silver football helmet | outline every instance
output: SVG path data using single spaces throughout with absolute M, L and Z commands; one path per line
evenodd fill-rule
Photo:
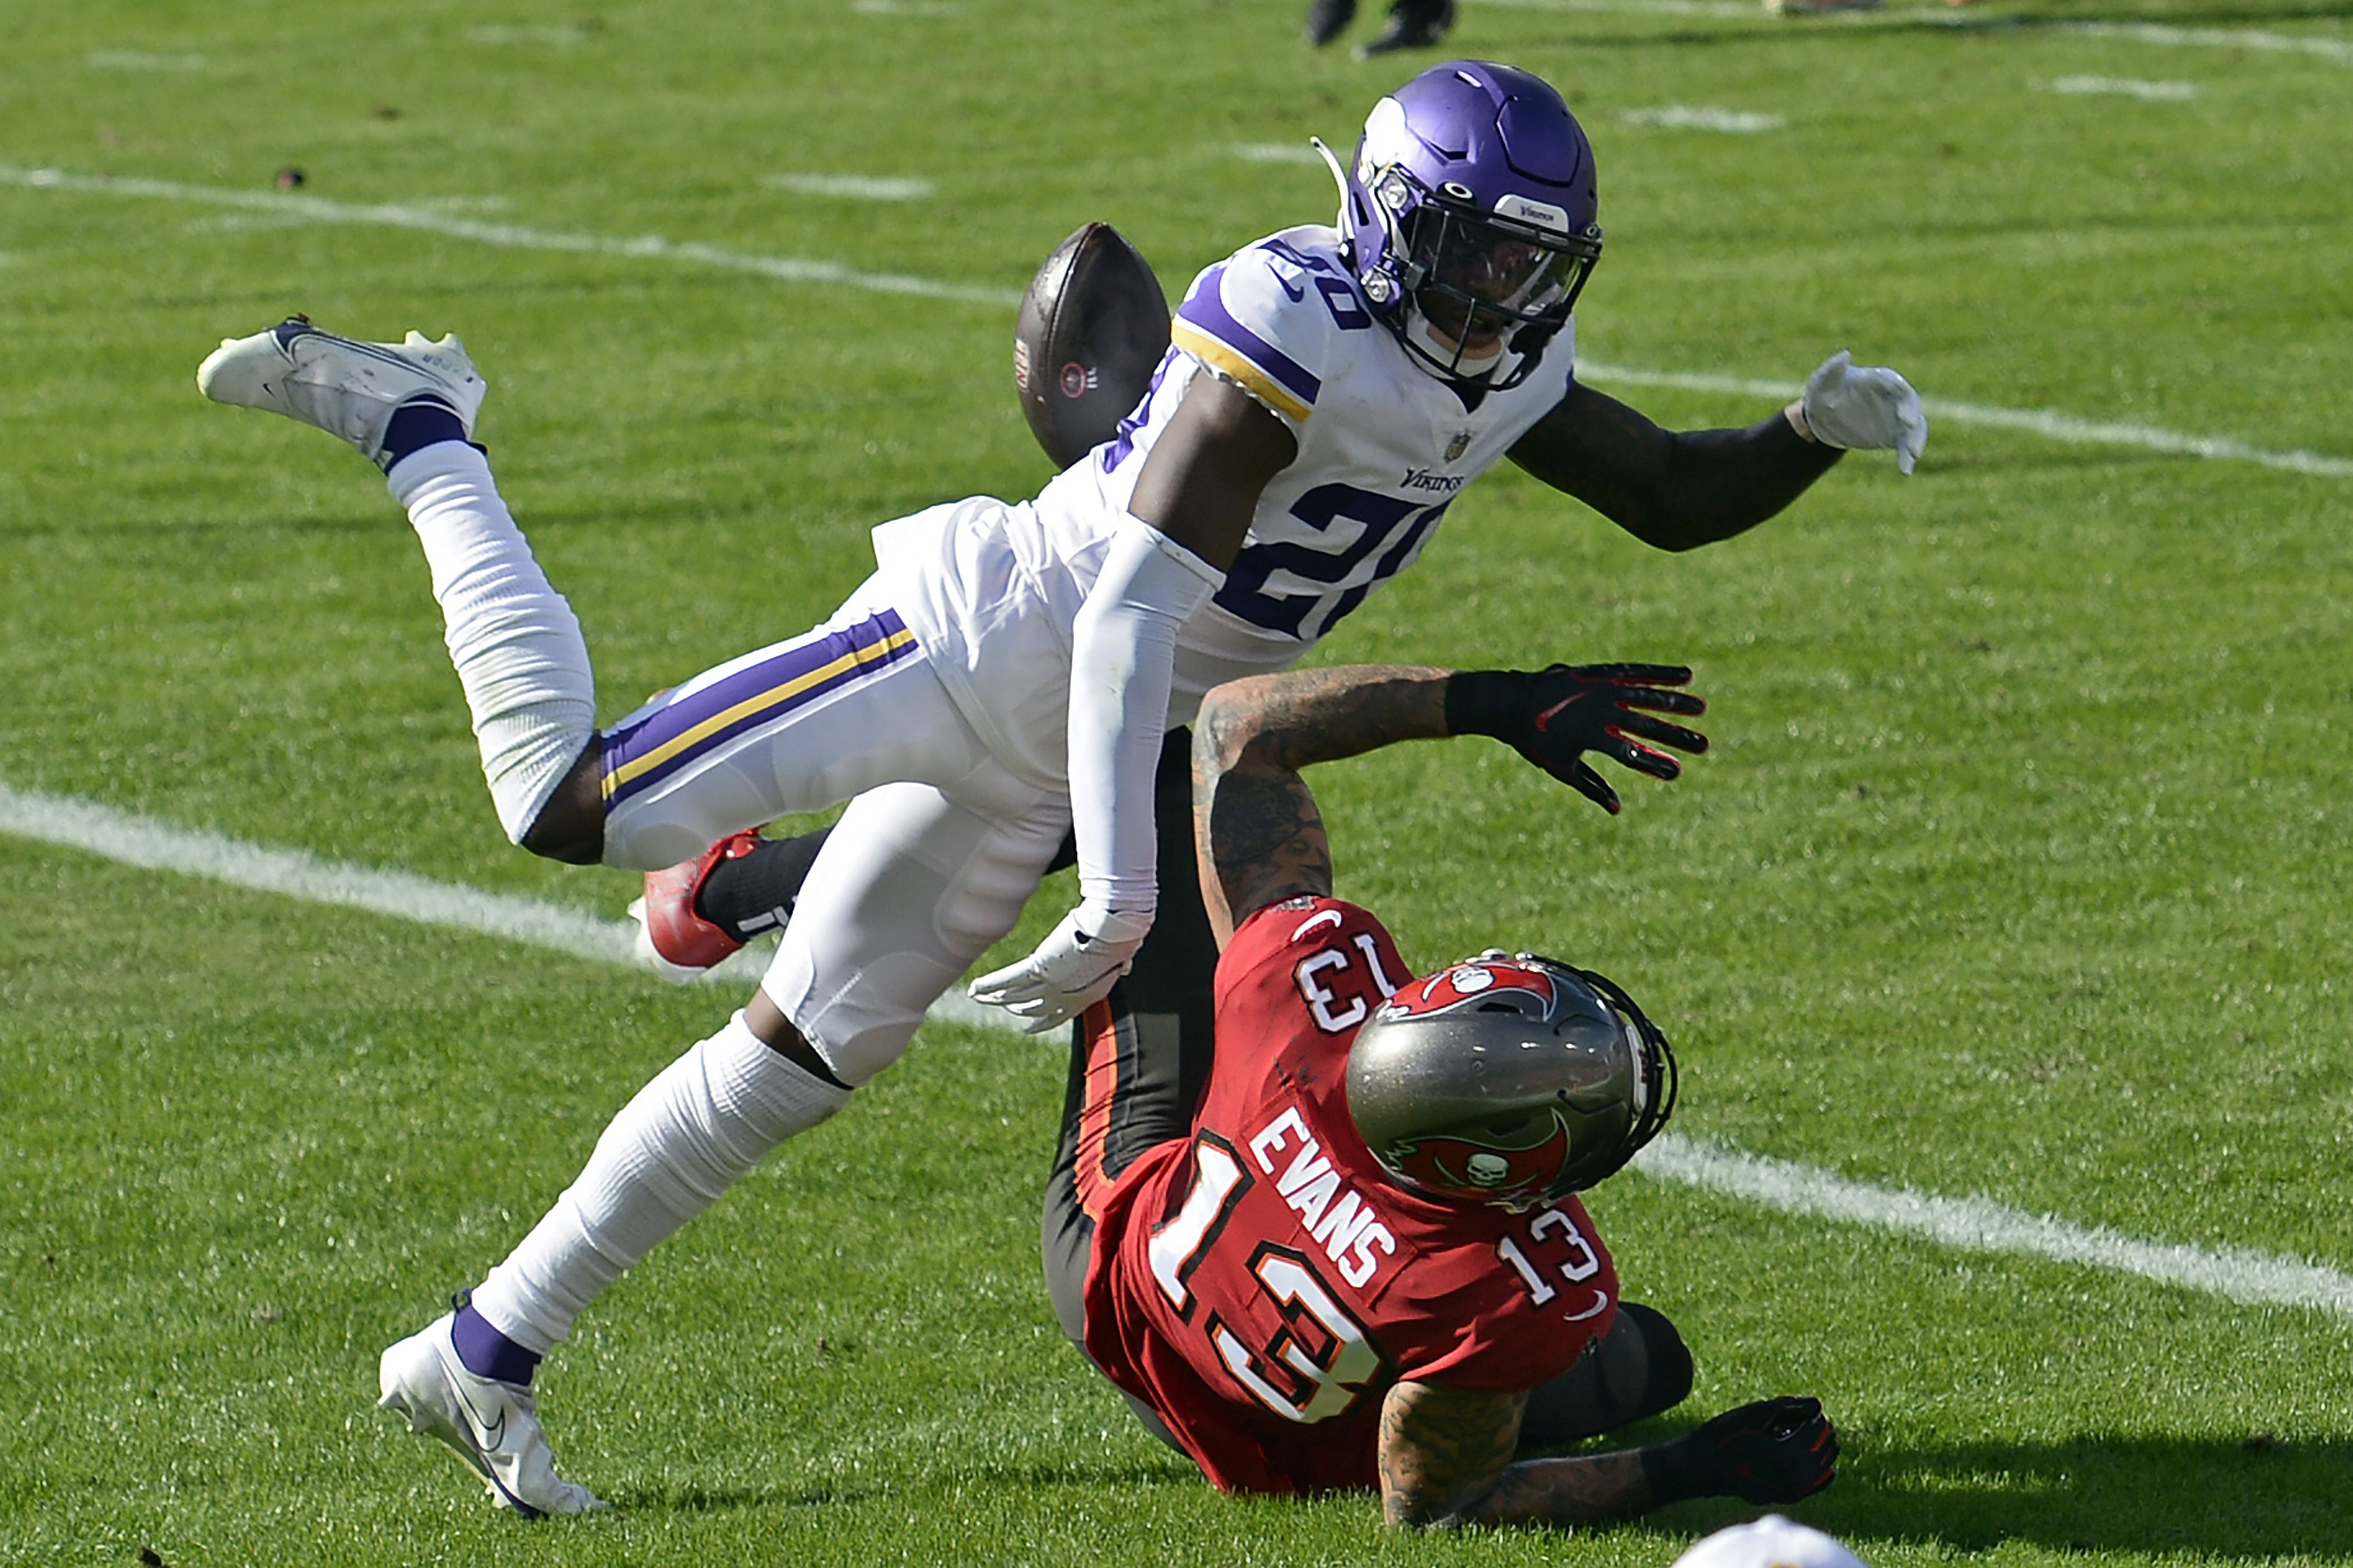
M 1382 1167 L 1404 1186 L 1441 1199 L 1485 1202 L 1518 1211 L 1556 1201 L 1614 1173 L 1662 1129 L 1672 1109 L 1678 1081 L 1668 1040 L 1624 992 L 1605 977 L 1551 959 L 1492 950 L 1400 988 L 1364 1026 L 1351 1047 L 1346 1077 L 1347 1103 L 1357 1130 Z

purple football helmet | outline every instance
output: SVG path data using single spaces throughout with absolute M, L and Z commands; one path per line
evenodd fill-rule
M 1350 172 L 1343 174 L 1342 231 L 1351 244 L 1353 264 L 1368 302 L 1415 359 L 1441 378 L 1502 390 L 1525 380 L 1568 315 L 1600 251 L 1593 153 L 1584 132 L 1554 88 L 1530 72 L 1490 62 L 1453 61 L 1425 70 L 1377 104 L 1368 118 Z

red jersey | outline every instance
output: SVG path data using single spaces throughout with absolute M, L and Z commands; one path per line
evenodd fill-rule
M 1359 1026 L 1409 974 L 1387 931 L 1366 910 L 1318 897 L 1269 906 L 1248 918 L 1220 959 L 1216 978 L 1217 1062 L 1189 1138 L 1155 1146 L 1130 1164 L 1109 1192 L 1100 1215 L 1085 1287 L 1086 1351 L 1117 1385 L 1151 1405 L 1210 1480 L 1222 1489 L 1285 1492 L 1373 1487 L 1382 1394 L 1399 1380 L 1504 1391 L 1531 1388 L 1568 1370 L 1615 1316 L 1615 1269 L 1577 1199 L 1515 1216 L 1497 1207 L 1439 1203 L 1393 1184 L 1356 1133 L 1344 1097 L 1348 1050 Z

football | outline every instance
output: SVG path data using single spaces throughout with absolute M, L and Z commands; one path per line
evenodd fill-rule
M 1034 275 L 1021 305 L 1014 348 L 1015 384 L 1025 416 L 1038 441 L 1059 469 L 1069 467 L 1114 434 L 1119 423 L 1142 399 L 1170 342 L 1170 312 L 1155 275 L 1140 253 L 1109 224 L 1091 221 L 1060 243 Z

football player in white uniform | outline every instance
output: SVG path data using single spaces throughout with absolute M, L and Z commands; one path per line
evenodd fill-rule
M 828 1118 L 901 1053 L 930 1003 L 1011 925 L 1068 829 L 1077 841 L 1082 901 L 1028 960 L 977 982 L 974 993 L 1046 1029 L 1108 993 L 1149 930 L 1157 903 L 1152 784 L 1162 736 L 1217 682 L 1291 664 L 1419 551 L 1461 486 L 1504 455 L 1656 545 L 1680 549 L 1740 531 L 1780 510 L 1850 447 L 1894 447 L 1907 472 L 1926 437 L 1915 395 L 1894 372 L 1826 363 L 1798 404 L 1745 430 L 1672 435 L 1575 381 L 1568 312 L 1599 250 L 1590 147 L 1555 90 L 1513 68 L 1460 61 L 1422 74 L 1376 106 L 1348 172 L 1338 227 L 1294 229 L 1244 249 L 1195 282 L 1152 392 L 1117 437 L 1022 505 L 976 497 L 878 528 L 878 571 L 827 624 L 705 672 L 599 732 L 588 657 L 575 619 L 535 563 L 470 435 L 486 387 L 455 338 L 373 345 L 324 333 L 300 318 L 218 349 L 198 371 L 205 395 L 326 427 L 378 462 L 424 546 L 500 818 L 513 840 L 551 858 L 657 869 L 776 816 L 852 799 L 811 869 L 775 962 L 745 1009 L 659 1075 L 615 1117 L 577 1180 L 463 1308 L 385 1353 L 384 1403 L 458 1450 L 501 1501 L 525 1511 L 579 1511 L 596 1500 L 556 1475 L 529 1399 L 529 1373 L 591 1299 L 784 1140 Z M 1630 672 L 1601 678 L 1591 748 L 1661 777 L 1688 731 L 1643 711 L 1696 712 L 1695 699 Z M 1455 732 L 1523 734 L 1525 684 L 1465 692 Z M 1599 799 L 1609 791 L 1582 765 L 1570 781 Z

